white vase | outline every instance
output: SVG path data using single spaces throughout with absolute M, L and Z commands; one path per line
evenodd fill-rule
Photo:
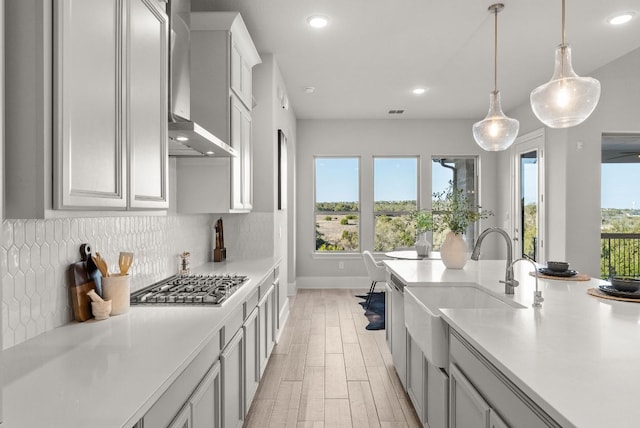
M 465 265 L 467 261 L 467 246 L 462 236 L 453 232 L 449 232 L 446 237 L 445 240 L 441 246 L 440 251 L 441 258 L 445 266 L 449 269 L 462 269 Z
M 430 253 L 432 246 L 430 242 L 427 238 L 427 233 L 418 233 L 418 239 L 415 243 L 416 252 L 418 256 L 423 257 L 428 257 Z

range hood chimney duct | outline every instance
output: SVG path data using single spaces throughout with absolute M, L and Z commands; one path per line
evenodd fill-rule
M 201 156 L 222 157 L 233 157 L 238 156 L 236 150 L 196 123 L 190 120 L 190 96 L 191 92 L 190 81 L 190 28 L 191 0 L 170 0 L 167 7 L 170 21 L 169 72 L 168 92 L 169 112 L 168 124 L 169 142 L 169 155 L 187 157 Z

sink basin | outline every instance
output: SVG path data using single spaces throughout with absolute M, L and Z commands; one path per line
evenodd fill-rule
M 456 285 L 449 285 L 405 287 L 404 292 L 405 322 L 407 329 L 416 343 L 420 348 L 429 362 L 438 367 L 444 368 L 448 367 L 449 362 L 448 325 L 442 319 L 440 309 L 450 308 L 463 309 L 497 309 L 512 310 L 516 308 L 524 308 L 524 306 L 510 300 L 504 300 L 474 284 Z

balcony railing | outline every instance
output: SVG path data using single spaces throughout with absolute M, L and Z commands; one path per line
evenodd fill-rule
M 601 278 L 607 278 L 613 275 L 623 276 L 640 277 L 640 233 L 601 233 Z

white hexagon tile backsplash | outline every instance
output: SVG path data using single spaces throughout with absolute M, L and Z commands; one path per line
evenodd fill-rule
M 2 294 L 3 350 L 72 320 L 67 273 L 70 265 L 80 260 L 79 246 L 83 243 L 89 243 L 106 258 L 112 271 L 118 271 L 117 259 L 120 251 L 134 251 L 134 263 L 131 269 L 133 291 L 169 276 L 177 271 L 179 252 L 190 250 L 192 267 L 210 260 L 212 215 L 193 216 L 149 216 L 51 219 L 47 220 L 4 220 L 0 239 L 0 273 L 2 277 Z

